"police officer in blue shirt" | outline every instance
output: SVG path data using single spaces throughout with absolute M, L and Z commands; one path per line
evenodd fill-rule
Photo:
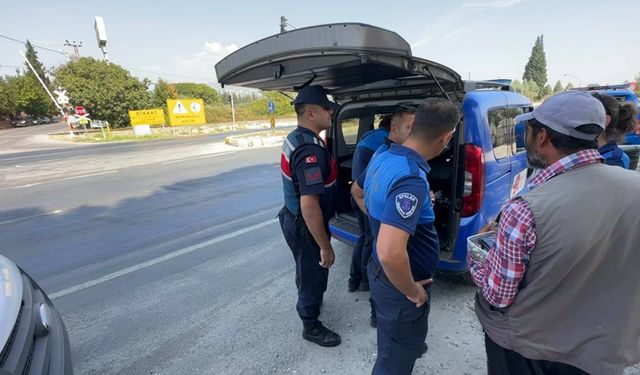
M 415 110 L 413 107 L 403 106 L 391 115 L 383 117 L 378 128 L 365 133 L 358 142 L 353 156 L 352 169 L 352 181 L 356 181 L 363 173 L 374 155 L 387 150 L 391 143 L 402 143 L 408 136 Z M 354 248 L 348 284 L 348 291 L 353 292 L 357 290 L 368 291 L 369 287 L 366 271 L 372 248 L 372 236 L 369 229 L 368 219 L 359 208 L 356 202 L 352 200 L 352 205 L 357 218 L 361 234 Z M 372 325 L 374 325 L 375 316 L 372 310 Z
M 348 291 L 352 292 L 358 289 L 358 283 L 361 291 L 369 291 L 369 284 L 366 271 L 372 250 L 372 235 L 367 215 L 363 213 L 358 204 L 357 200 L 362 198 L 362 189 L 357 183 L 357 178 L 363 174 L 372 158 L 388 149 L 391 144 L 404 142 L 409 135 L 415 112 L 414 107 L 403 106 L 391 115 L 385 117 L 381 122 L 378 129 L 365 133 L 356 147 L 353 159 L 352 170 L 352 205 L 357 218 L 361 234 L 353 250 L 352 260 Z M 375 311 L 372 305 L 370 320 L 370 326 L 377 327 Z M 386 134 L 386 138 L 379 141 L 379 136 L 375 132 Z
M 328 222 L 334 213 L 333 196 L 337 173 L 335 161 L 323 140 L 319 136 L 320 132 L 330 128 L 334 111 L 339 105 L 328 100 L 325 90 L 319 85 L 303 87 L 293 102 L 298 120 L 298 127 L 287 136 L 282 146 L 281 163 L 285 205 L 279 213 L 279 219 L 285 239 L 292 252 L 296 267 L 295 281 L 298 290 L 297 311 L 303 323 L 303 338 L 322 346 L 329 347 L 340 345 L 341 340 L 340 336 L 323 325 L 318 319 L 328 278 L 328 270 L 334 262 L 335 256 L 331 243 Z
M 439 260 L 439 240 L 434 225 L 435 218 L 431 203 L 427 178 L 429 167 L 426 162 L 440 154 L 451 140 L 460 117 L 458 108 L 449 101 L 442 99 L 428 99 L 418 107 L 409 137 L 402 145 L 392 144 L 388 150 L 372 159 L 364 176 L 359 179 L 359 183 L 364 186 L 365 204 L 374 238 L 373 260 L 369 264 L 368 274 L 370 283 L 372 299 L 377 315 L 377 339 L 378 353 L 372 374 L 411 374 L 416 359 L 424 353 L 430 307 L 429 296 L 430 285 Z

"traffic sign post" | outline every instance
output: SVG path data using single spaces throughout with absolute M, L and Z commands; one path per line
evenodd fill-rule
M 87 115 L 84 107 L 82 106 L 77 106 L 76 105 L 75 110 L 76 115 L 81 116 Z

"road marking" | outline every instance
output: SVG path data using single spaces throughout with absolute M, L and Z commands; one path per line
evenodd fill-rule
M 44 216 L 51 215 L 59 214 L 63 212 L 63 210 L 55 210 L 53 211 L 44 213 L 25 217 L 9 220 L 0 222 L 0 225 L 3 225 L 10 224 L 27 220 L 35 218 Z
M 194 245 L 181 249 L 157 258 L 152 259 L 134 266 L 123 269 L 93 280 L 49 294 L 49 298 L 53 300 L 106 282 L 128 274 L 157 264 L 195 251 L 221 242 L 275 223 L 279 220 L 277 219 L 272 219 L 264 222 L 241 229 L 213 239 Z
M 66 181 L 71 180 L 83 178 L 96 176 L 115 173 L 119 173 L 119 170 L 111 170 L 107 171 L 89 174 L 69 177 L 55 180 L 44 181 L 30 184 L 15 186 L 9 188 L 16 189 L 30 187 L 44 184 L 51 183 Z M 6 190 L 5 188 L 1 190 Z
M 177 163 L 185 161 L 195 160 L 204 158 L 217 156 L 235 153 L 237 151 L 226 151 L 228 152 L 223 152 L 214 154 L 204 155 L 186 158 L 163 162 L 160 164 L 165 165 Z

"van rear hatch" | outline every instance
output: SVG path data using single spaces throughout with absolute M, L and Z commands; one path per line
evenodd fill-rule
M 462 90 L 463 86 L 461 78 L 456 72 L 444 66 L 428 60 L 412 57 L 410 45 L 395 32 L 373 26 L 357 23 L 342 23 L 316 26 L 298 29 L 274 35 L 250 44 L 232 53 L 216 64 L 215 69 L 219 83 L 223 85 L 232 85 L 267 90 L 297 91 L 306 84 L 310 83 L 322 85 L 330 94 L 334 91 L 370 83 L 418 75 L 424 76 L 433 74 L 442 85 L 453 85 Z

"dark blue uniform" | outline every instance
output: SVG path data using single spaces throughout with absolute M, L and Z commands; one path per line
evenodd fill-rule
M 373 303 L 377 313 L 378 329 L 378 355 L 372 374 L 411 374 L 416 358 L 422 354 L 428 329 L 428 317 L 431 301 L 418 308 L 388 280 L 381 267 L 375 244 L 381 224 L 391 225 L 410 234 L 407 249 L 413 279 L 417 281 L 432 277 L 437 267 L 439 256 L 439 245 L 438 236 L 434 226 L 435 217 L 429 197 L 429 187 L 426 176 L 430 168 L 416 151 L 394 143 L 389 149 L 373 158 L 367 170 L 364 179 L 365 202 L 374 239 L 373 261 L 369 264 L 369 276 Z
M 368 284 L 366 269 L 368 261 L 371 255 L 372 247 L 372 237 L 367 216 L 362 213 L 352 198 L 352 206 L 359 224 L 360 234 L 354 248 L 352 258 L 349 283 L 356 288 L 360 282 Z M 355 180 L 361 176 L 366 169 L 371 159 L 376 151 L 383 143 L 389 133 L 385 128 L 379 128 L 371 131 L 364 134 L 359 141 L 353 156 L 352 167 L 352 180 Z
M 627 154 L 621 149 L 620 149 L 615 141 L 612 141 L 599 148 L 599 152 L 605 160 L 605 163 L 608 165 L 619 166 L 629 170 L 630 164 L 630 160 Z
M 297 311 L 306 327 L 318 324 L 319 309 L 327 286 L 328 269 L 320 266 L 320 249 L 307 227 L 300 210 L 300 195 L 319 195 L 319 200 L 327 233 L 329 233 L 328 221 L 334 215 L 333 200 L 334 189 L 336 178 L 336 165 L 324 142 L 311 131 L 302 127 L 298 127 L 285 138 L 281 158 L 281 168 L 283 183 L 285 205 L 279 215 L 280 224 L 287 243 L 291 250 L 296 264 L 296 284 L 298 291 Z

